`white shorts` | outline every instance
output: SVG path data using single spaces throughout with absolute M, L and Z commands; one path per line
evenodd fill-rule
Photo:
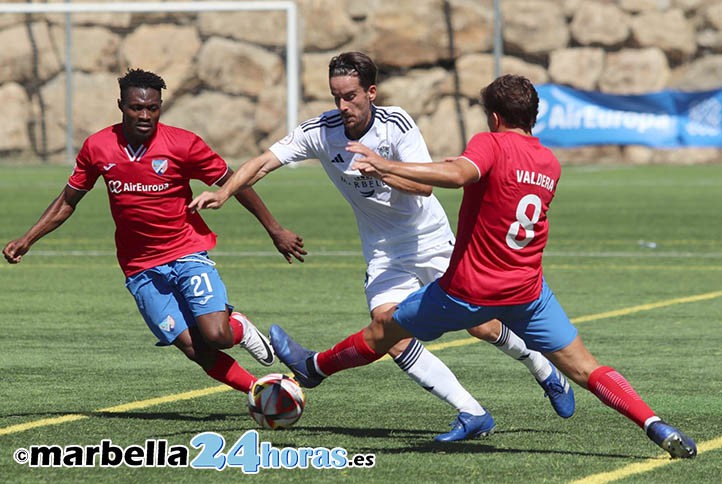
M 432 282 L 444 274 L 448 266 L 453 248 L 453 241 L 443 244 L 412 256 L 399 258 L 378 257 L 374 258 L 369 262 L 366 273 L 365 290 L 368 306 L 370 311 L 381 305 L 389 303 L 400 303 L 409 295 L 423 286 Z

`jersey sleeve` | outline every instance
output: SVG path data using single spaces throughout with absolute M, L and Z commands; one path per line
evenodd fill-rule
M 67 185 L 76 190 L 86 192 L 92 189 L 100 175 L 99 171 L 92 161 L 91 146 L 90 139 L 86 139 L 76 158 L 74 169 L 70 176 Z
M 306 160 L 318 157 L 312 147 L 310 136 L 304 131 L 303 126 L 313 120 L 309 120 L 295 128 L 291 133 L 272 145 L 269 149 L 279 160 L 283 165 Z
M 229 169 L 225 160 L 213 150 L 198 136 L 194 136 L 189 146 L 187 158 L 188 174 L 189 178 L 200 180 L 209 186 L 214 185 L 225 176 Z
M 479 169 L 481 178 L 488 173 L 498 153 L 498 146 L 494 141 L 490 133 L 478 133 L 471 138 L 464 151 L 460 156 L 469 160 Z

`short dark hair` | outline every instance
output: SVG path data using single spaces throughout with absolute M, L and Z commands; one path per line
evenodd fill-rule
M 370 57 L 361 52 L 346 52 L 332 58 L 329 64 L 329 78 L 343 76 L 357 76 L 359 79 L 359 83 L 366 91 L 372 85 L 376 84 L 377 72 L 377 67 Z
M 120 89 L 120 97 L 123 101 L 126 92 L 130 88 L 149 88 L 157 90 L 160 94 L 161 90 L 166 88 L 166 82 L 159 76 L 152 72 L 139 69 L 129 69 L 123 77 L 119 77 L 118 81 Z
M 508 74 L 498 78 L 481 90 L 480 99 L 487 116 L 495 113 L 502 118 L 506 125 L 511 128 L 521 128 L 530 133 L 536 121 L 539 101 L 538 94 L 531 81 L 522 76 Z

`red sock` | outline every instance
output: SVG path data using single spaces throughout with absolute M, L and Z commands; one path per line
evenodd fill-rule
M 229 324 L 232 330 L 233 336 L 233 346 L 237 345 L 242 340 L 244 333 L 244 329 L 242 324 L 234 315 L 240 316 L 240 313 L 231 313 L 229 320 Z
M 364 339 L 363 334 L 363 329 L 340 342 L 330 349 L 318 354 L 316 362 L 318 368 L 324 375 L 329 376 L 332 374 L 345 369 L 366 365 L 381 358 L 384 354 L 378 354 L 368 346 Z
M 655 416 L 655 414 L 636 392 L 631 385 L 622 375 L 612 368 L 607 366 L 602 366 L 591 373 L 588 380 L 587 385 L 588 389 L 595 395 L 605 404 L 621 413 L 644 429 L 644 422 L 649 418 Z
M 217 380 L 228 385 L 237 390 L 247 393 L 257 378 L 239 365 L 234 359 L 224 352 L 218 351 L 216 360 L 214 365 L 211 369 L 206 371 L 208 375 Z

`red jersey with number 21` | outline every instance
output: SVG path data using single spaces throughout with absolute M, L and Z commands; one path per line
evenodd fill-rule
M 538 138 L 511 132 L 496 133 L 479 133 L 472 138 L 461 156 L 476 165 L 480 172 L 480 180 L 465 187 L 460 209 L 456 243 L 449 267 L 440 280 L 441 287 L 449 294 L 474 305 L 489 306 L 525 304 L 539 298 L 542 285 L 542 253 L 548 238 L 547 212 L 554 195 L 561 172 L 560 164 L 551 151 L 540 144 Z
M 107 187 L 111 213 L 116 225 L 115 237 L 118 261 L 125 275 L 129 276 L 155 266 L 167 263 L 194 252 L 212 249 L 216 243 L 216 236 L 208 227 L 197 212 L 190 213 L 187 206 L 193 198 L 189 180 L 198 179 L 209 185 L 217 183 L 228 171 L 227 163 L 199 137 L 192 132 L 159 123 L 154 137 L 136 149 L 129 145 L 122 132 L 122 125 L 118 124 L 106 128 L 87 138 L 77 157 L 74 170 L 68 181 L 69 187 L 82 191 L 89 191 L 101 175 Z

